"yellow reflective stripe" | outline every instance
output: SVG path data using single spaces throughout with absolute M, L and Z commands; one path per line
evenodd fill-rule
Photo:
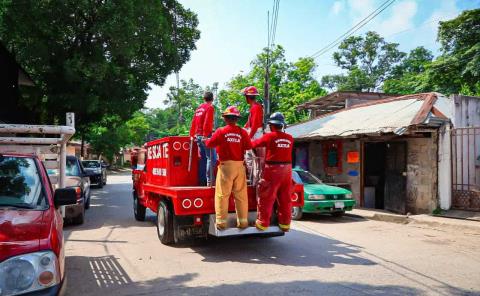
M 269 227 L 265 227 L 263 226 L 258 222 L 256 222 L 256 227 L 262 230 L 265 230 Z
M 279 224 L 279 227 L 283 229 L 289 229 L 290 227 L 290 225 L 283 224 Z
M 225 223 L 228 221 L 225 219 L 218 219 L 217 217 L 216 222 L 219 223 Z

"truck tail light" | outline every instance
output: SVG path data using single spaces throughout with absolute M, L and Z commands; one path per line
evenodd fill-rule
M 80 187 L 76 187 L 75 189 L 76 195 L 77 200 L 80 200 L 81 198 L 82 191 Z
M 182 204 L 183 208 L 188 209 L 192 206 L 192 201 L 189 199 L 184 199 L 182 202 Z
M 201 198 L 197 198 L 193 201 L 195 202 L 193 203 L 196 208 L 201 208 L 203 205 L 203 200 Z

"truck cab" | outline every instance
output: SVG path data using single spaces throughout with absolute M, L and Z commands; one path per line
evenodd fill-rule
M 235 208 L 233 195 L 230 199 L 228 225 L 227 230 L 218 230 L 215 226 L 215 216 L 214 187 L 199 186 L 198 175 L 198 150 L 197 145 L 193 145 L 189 137 L 176 136 L 163 138 L 146 143 L 145 148 L 137 151 L 131 164 L 135 164 L 132 172 L 133 184 L 133 202 L 135 218 L 140 221 L 144 221 L 147 207 L 157 214 L 157 231 L 160 241 L 165 244 L 172 244 L 190 237 L 206 237 L 210 235 L 219 237 L 228 236 L 256 235 L 269 236 L 280 236 L 285 234 L 278 227 L 276 221 L 265 231 L 258 231 L 253 225 L 257 215 L 256 187 L 253 183 L 248 186 L 249 222 L 252 226 L 245 229 L 236 228 L 236 221 Z M 303 205 L 303 186 L 295 183 L 291 202 L 296 206 Z

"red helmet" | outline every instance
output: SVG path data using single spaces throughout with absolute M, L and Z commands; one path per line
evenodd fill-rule
M 242 94 L 246 95 L 257 96 L 259 95 L 257 88 L 254 86 L 247 86 L 249 87 L 245 87 L 242 91 Z
M 222 116 L 233 116 L 240 117 L 240 112 L 236 106 L 230 106 L 225 109 L 225 110 L 222 114 Z

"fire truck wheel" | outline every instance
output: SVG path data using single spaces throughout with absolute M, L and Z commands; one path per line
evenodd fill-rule
M 134 193 L 133 200 L 133 206 L 135 219 L 138 221 L 145 221 L 146 212 L 146 208 L 142 205 L 139 202 L 136 193 Z
M 173 214 L 169 206 L 165 201 L 160 201 L 157 212 L 157 233 L 159 238 L 162 243 L 166 245 L 174 243 L 174 235 L 173 218 Z
M 301 207 L 292 207 L 292 219 L 295 220 L 299 220 L 301 219 L 303 215 L 303 211 Z

